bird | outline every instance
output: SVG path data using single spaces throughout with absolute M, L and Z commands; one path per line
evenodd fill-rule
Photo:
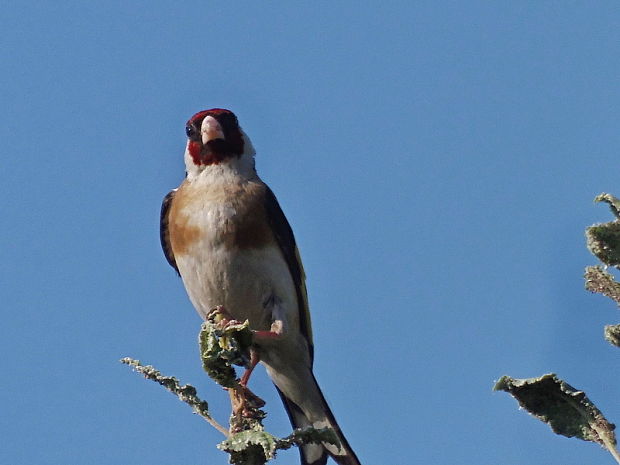
M 248 321 L 254 333 L 254 349 L 279 393 L 293 428 L 333 428 L 341 446 L 328 443 L 303 444 L 300 448 L 301 465 L 325 465 L 330 456 L 338 465 L 361 465 L 329 407 L 313 373 L 314 348 L 304 271 L 292 229 L 273 192 L 258 176 L 255 166 L 255 149 L 232 111 L 220 107 L 197 112 L 186 122 L 187 141 L 184 156 L 186 175 L 181 185 L 166 195 L 162 203 L 160 221 L 161 244 L 167 261 L 180 275 L 190 300 L 201 317 L 205 320 L 212 309 L 221 306 L 237 321 Z

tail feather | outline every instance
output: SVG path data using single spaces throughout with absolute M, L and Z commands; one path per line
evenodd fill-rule
M 305 444 L 299 447 L 301 465 L 325 465 L 328 458 L 327 450 L 320 444 Z M 294 429 L 299 428 L 304 428 L 312 425 L 310 422 L 298 406 L 286 397 L 280 389 L 276 385 L 276 388 L 284 405 L 290 421 Z
M 304 396 L 306 400 L 313 398 L 322 405 L 312 407 L 313 412 L 303 411 L 301 407 L 288 396 L 276 385 L 279 394 L 283 402 L 293 427 L 298 428 L 313 426 L 318 428 L 329 427 L 333 429 L 340 442 L 340 448 L 330 444 L 308 444 L 300 447 L 301 465 L 325 465 L 329 455 L 339 465 L 362 465 L 346 439 L 328 405 L 312 372 L 308 370 L 310 376 L 305 376 L 306 385 L 304 389 L 308 395 Z M 318 417 L 315 413 L 318 409 L 322 413 Z

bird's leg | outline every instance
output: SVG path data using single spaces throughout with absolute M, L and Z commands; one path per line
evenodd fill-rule
M 228 389 L 233 410 L 233 414 L 248 417 L 253 416 L 255 411 L 265 405 L 265 401 L 256 395 L 246 387 L 240 384 L 239 385 Z
M 250 363 L 241 377 L 239 381 L 239 386 L 230 390 L 231 401 L 233 405 L 233 411 L 235 415 L 240 415 L 246 417 L 251 417 L 254 410 L 263 406 L 264 401 L 251 392 L 247 387 L 252 373 L 254 369 L 260 360 L 260 355 L 259 351 L 255 346 L 250 349 Z M 253 331 L 254 341 L 260 345 L 261 341 L 272 341 L 281 338 L 284 332 L 285 326 L 281 308 L 278 304 L 280 300 L 272 296 L 269 300 L 269 303 L 272 307 L 271 311 L 273 320 L 269 330 L 263 330 Z
M 253 371 L 260 360 L 259 350 L 255 347 L 250 347 L 250 360 L 248 366 L 239 380 L 239 384 L 235 387 L 228 388 L 234 416 L 249 418 L 255 417 L 257 410 L 264 406 L 265 402 L 249 390 L 247 386 Z M 272 341 L 281 338 L 284 332 L 285 326 L 283 315 L 283 310 L 280 305 L 280 299 L 272 295 L 265 304 L 265 307 L 271 307 L 272 323 L 269 330 L 257 330 L 253 331 L 254 341 L 260 345 L 261 341 Z M 219 316 L 216 321 L 220 328 L 224 328 L 230 324 L 238 324 L 239 322 L 233 318 L 231 314 L 221 305 L 212 310 L 218 312 Z
M 272 294 L 269 300 L 269 305 L 271 307 L 272 324 L 269 330 L 260 330 L 254 332 L 254 336 L 260 343 L 260 340 L 272 340 L 281 338 L 286 328 L 285 324 L 284 313 L 280 299 Z
M 253 331 L 254 341 L 259 341 L 274 340 L 280 338 L 282 335 L 282 329 L 283 325 L 281 320 L 273 322 L 269 331 Z M 252 394 L 247 387 L 252 373 L 256 366 L 260 360 L 260 355 L 258 350 L 255 346 L 250 349 L 250 362 L 240 379 L 239 384 L 245 389 Z
M 258 353 L 255 349 L 251 349 L 251 363 L 244 373 L 237 386 L 232 387 L 228 389 L 232 407 L 233 417 L 237 418 L 237 422 L 243 422 L 242 418 L 249 419 L 256 419 L 260 420 L 264 414 L 260 409 L 265 405 L 265 401 L 253 393 L 247 386 L 251 374 L 253 369 L 259 361 Z M 231 421 L 231 426 L 234 424 Z
M 260 344 L 261 341 L 267 341 L 281 338 L 283 335 L 286 328 L 285 321 L 285 313 L 283 308 L 281 299 L 272 292 L 266 300 L 265 300 L 263 304 L 265 311 L 271 314 L 271 325 L 269 330 L 258 330 L 254 331 L 254 340 Z
M 227 388 L 231 401 L 233 416 L 237 418 L 243 423 L 242 418 L 250 419 L 261 417 L 262 413 L 259 409 L 266 403 L 247 388 L 251 373 L 260 360 L 259 353 L 255 347 L 250 347 L 250 361 L 244 373 L 236 386 Z M 222 306 L 218 306 L 211 311 L 208 317 L 211 317 L 212 312 L 217 312 L 214 321 L 220 329 L 225 329 L 230 325 L 241 324 Z
M 232 412 L 234 416 L 242 415 L 245 405 L 244 398 L 242 394 L 241 388 L 234 387 L 230 388 L 227 388 L 231 402 Z
M 254 341 L 260 343 L 262 341 L 272 341 L 281 338 L 284 332 L 284 321 L 281 315 L 282 312 L 277 304 L 279 300 L 273 296 L 270 300 L 271 300 L 273 306 L 272 313 L 274 319 L 269 330 L 257 330 L 253 331 Z M 250 362 L 249 366 L 241 377 L 240 382 L 242 386 L 247 387 L 251 375 L 255 367 L 260 360 L 260 355 L 256 347 L 252 347 L 250 350 Z
M 245 388 L 246 388 L 249 381 L 251 375 L 254 369 L 260 360 L 259 354 L 256 348 L 252 347 L 250 350 L 250 362 L 248 366 L 240 379 L 239 384 Z

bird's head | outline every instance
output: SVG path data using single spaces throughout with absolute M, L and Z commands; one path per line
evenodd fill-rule
M 230 110 L 216 108 L 196 113 L 187 121 L 186 132 L 188 138 L 186 152 L 186 162 L 193 164 L 195 169 L 220 163 L 228 159 L 239 158 L 245 155 L 254 156 L 254 150 L 247 136 L 240 127 L 236 116 Z

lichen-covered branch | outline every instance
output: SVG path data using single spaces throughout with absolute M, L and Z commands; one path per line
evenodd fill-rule
M 303 444 L 316 443 L 328 443 L 340 447 L 339 441 L 333 429 L 327 427 L 319 429 L 308 427 L 309 428 L 297 429 L 290 435 L 285 438 L 278 440 L 275 448 L 284 450 L 294 446 L 299 446 Z
M 595 198 L 595 202 L 604 202 L 608 203 L 612 212 L 616 219 L 610 222 L 594 225 L 586 229 L 587 246 L 590 251 L 606 265 L 620 268 L 620 199 L 604 192 Z M 588 266 L 585 271 L 586 289 L 592 292 L 599 293 L 611 299 L 620 307 L 620 283 L 616 282 L 613 275 L 601 266 Z M 616 347 L 620 347 L 620 325 L 607 325 L 604 330 L 604 336 L 607 341 Z
M 587 246 L 590 251 L 606 265 L 620 267 L 620 222 L 619 218 L 620 206 L 620 200 L 609 194 L 602 193 L 595 198 L 595 202 L 605 202 L 609 204 L 612 212 L 616 217 L 616 220 L 606 223 L 596 224 L 587 228 L 586 232 Z
M 277 450 L 285 450 L 295 446 L 299 446 L 303 444 L 327 442 L 334 445 L 339 446 L 339 441 L 334 431 L 330 428 L 314 429 L 316 428 L 309 427 L 302 429 L 297 429 L 290 435 L 285 438 L 279 439 L 267 432 L 263 431 L 243 431 L 232 435 L 217 446 L 232 455 L 230 463 L 248 465 L 248 453 L 259 454 L 263 459 L 262 463 L 268 460 L 275 458 Z M 249 460 L 256 460 L 252 456 Z
M 604 336 L 607 341 L 616 347 L 620 347 L 620 325 L 606 325 L 604 329 Z
M 616 218 L 616 219 L 620 219 L 620 200 L 611 194 L 605 193 L 601 193 L 595 197 L 594 202 L 604 202 L 608 204 L 612 213 Z
M 163 375 L 152 366 L 144 366 L 139 361 L 126 357 L 120 361 L 129 365 L 147 378 L 157 382 L 175 395 L 227 437 L 224 441 L 217 445 L 219 449 L 228 453 L 230 457 L 229 463 L 239 465 L 262 465 L 275 457 L 277 451 L 304 444 L 315 443 L 327 443 L 339 446 L 339 442 L 334 431 L 329 428 L 318 429 L 310 427 L 296 430 L 286 438 L 280 439 L 265 431 L 262 423 L 267 413 L 260 409 L 264 406 L 264 401 L 240 384 L 234 366 L 248 367 L 251 359 L 250 354 L 253 335 L 248 323 L 232 320 L 222 307 L 213 310 L 203 324 L 199 336 L 200 353 L 204 369 L 211 378 L 229 391 L 232 407 L 229 430 L 218 424 L 208 413 L 208 404 L 196 395 L 196 389 L 190 385 L 181 385 L 176 378 Z
M 156 382 L 178 397 L 182 401 L 189 405 L 195 413 L 202 417 L 225 436 L 229 435 L 228 431 L 216 421 L 211 416 L 208 411 L 208 403 L 197 396 L 196 388 L 188 384 L 181 386 L 177 378 L 169 376 L 165 376 L 151 365 L 143 365 L 137 360 L 126 357 L 119 361 L 132 367 L 135 371 L 140 373 L 146 378 Z
M 601 294 L 615 301 L 620 306 L 620 283 L 617 283 L 612 275 L 600 266 L 587 266 L 585 272 L 584 277 L 586 282 L 585 285 L 586 289 L 592 292 Z

